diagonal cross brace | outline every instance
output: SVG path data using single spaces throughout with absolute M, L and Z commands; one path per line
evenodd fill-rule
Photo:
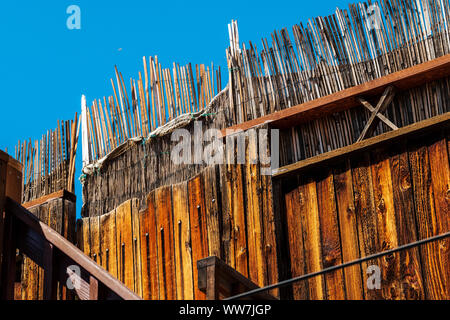
M 395 130 L 399 128 L 384 116 L 382 114 L 386 109 L 392 101 L 395 95 L 394 87 L 390 86 L 385 89 L 376 107 L 374 108 L 365 100 L 360 98 L 359 100 L 365 107 L 369 109 L 372 113 L 363 130 L 360 136 L 357 141 L 357 143 L 361 141 L 372 134 L 380 120 L 384 122 L 390 127 Z

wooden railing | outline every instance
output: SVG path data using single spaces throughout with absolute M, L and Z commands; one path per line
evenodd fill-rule
M 16 275 L 16 259 L 17 249 L 33 261 L 44 270 L 43 299 L 56 299 L 58 282 L 74 290 L 81 300 L 111 300 L 116 299 L 141 300 L 139 296 L 129 290 L 126 286 L 103 269 L 71 243 L 57 232 L 42 222 L 29 211 L 16 202 L 21 200 L 22 178 L 22 165 L 4 152 L 0 150 L 0 300 L 13 300 Z
M 112 276 L 83 253 L 70 242 L 54 230 L 39 220 L 22 206 L 7 196 L 5 202 L 5 209 L 3 241 L 4 245 L 3 252 L 1 286 L 1 299 L 12 300 L 14 297 L 14 282 L 16 271 L 16 249 L 30 258 L 44 270 L 44 300 L 56 299 L 57 282 L 71 286 L 81 300 L 113 300 L 117 299 L 134 300 L 140 300 L 141 298 Z

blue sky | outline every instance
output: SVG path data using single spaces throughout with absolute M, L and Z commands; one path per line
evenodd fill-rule
M 142 68 L 142 56 L 158 55 L 163 65 L 168 66 L 175 61 L 179 63 L 212 63 L 226 68 L 225 50 L 228 45 L 227 24 L 233 19 L 238 20 L 241 42 L 253 41 L 259 48 L 261 38 L 268 37 L 273 30 L 286 27 L 290 30 L 293 25 L 319 15 L 327 15 L 333 13 L 336 7 L 346 8 L 350 0 L 294 1 L 159 1 L 155 2 L 142 0 L 38 1 L 2 1 L 0 13 L 0 102 L 0 149 L 8 148 L 11 155 L 18 140 L 37 139 L 48 129 L 55 128 L 58 119 L 71 119 L 80 109 L 81 94 L 86 94 L 88 103 L 111 93 L 110 79 L 114 74 L 115 63 L 126 78 L 135 77 Z M 78 5 L 81 10 L 81 30 L 69 30 L 66 26 L 67 15 L 66 10 L 69 5 Z M 81 187 L 78 181 L 81 168 L 81 146 L 77 159 L 76 178 L 77 212 L 81 209 Z M 226 84 L 227 80 L 224 76 L 221 83 Z

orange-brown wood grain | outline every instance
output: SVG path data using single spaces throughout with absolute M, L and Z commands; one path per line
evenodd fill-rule
M 450 215 L 450 175 L 448 150 L 446 139 L 444 138 L 431 144 L 428 148 L 432 184 L 435 209 L 435 214 L 436 220 L 433 224 L 435 228 L 434 233 L 441 234 L 450 231 L 449 213 Z M 447 238 L 439 242 L 439 250 L 437 253 L 440 258 L 443 279 L 442 284 L 442 294 L 444 299 L 450 299 L 450 239 Z
M 100 225 L 101 227 L 100 234 L 101 252 L 100 250 L 101 260 L 101 266 L 105 269 L 115 277 L 118 278 L 118 267 L 117 252 L 116 213 L 115 209 L 109 213 L 100 216 Z
M 369 156 L 366 154 L 358 158 L 352 160 L 352 174 L 355 205 L 355 212 L 357 221 L 358 233 L 361 258 L 381 251 L 378 245 L 377 217 L 374 202 L 372 179 Z M 370 260 L 361 264 L 363 279 L 364 296 L 366 300 L 378 299 L 382 299 L 381 289 L 369 289 L 367 285 L 368 273 L 367 273 L 369 265 L 377 265 L 378 260 Z
M 135 280 L 135 287 L 134 292 L 138 294 L 141 298 L 143 296 L 142 279 L 142 274 L 141 239 L 140 234 L 139 201 L 136 199 L 132 199 L 132 221 L 133 243 L 133 257 L 134 257 L 133 261 Z
M 431 176 L 430 162 L 427 147 L 425 146 L 418 146 L 408 150 L 414 194 L 418 234 L 419 239 L 424 239 L 437 234 L 437 227 L 438 223 L 436 215 Z M 441 260 L 445 257 L 440 256 L 439 251 L 440 244 L 437 242 L 433 242 L 420 247 L 421 259 L 423 265 L 422 269 L 425 291 L 425 295 L 427 299 L 445 299 L 446 295 L 446 278 L 445 271 L 441 268 L 445 263 Z
M 385 150 L 380 149 L 373 152 L 371 168 L 372 172 L 372 182 L 374 194 L 374 201 L 377 219 L 377 229 L 379 245 L 378 244 L 379 251 L 383 251 L 395 248 L 398 246 L 396 223 L 396 215 L 394 205 L 392 181 L 389 159 L 386 154 Z M 381 269 L 381 286 L 382 294 L 384 299 L 404 299 L 402 288 L 402 278 L 400 260 L 400 253 L 396 253 L 381 258 L 377 261 L 383 265 L 378 265 Z
M 165 300 L 176 300 L 176 294 L 175 267 L 174 255 L 172 202 L 171 187 L 164 187 L 156 190 L 155 197 L 156 209 L 157 237 L 159 262 L 159 270 L 158 268 L 159 277 L 160 299 Z
M 191 237 L 189 215 L 187 182 L 183 182 L 172 186 L 173 207 L 174 223 L 174 235 L 175 257 L 177 292 L 177 300 L 192 300 L 194 297 L 193 268 L 197 268 L 192 264 L 192 254 Z
M 391 152 L 390 164 L 392 181 L 393 202 L 395 209 L 395 216 L 397 232 L 398 245 L 404 245 L 418 240 L 416 220 L 414 206 L 414 200 L 411 173 L 410 174 L 408 155 L 406 149 L 396 149 Z M 422 271 L 419 248 L 413 248 L 399 253 L 400 259 L 400 275 L 402 295 L 404 299 L 425 299 L 423 284 Z
M 131 290 L 135 290 L 134 276 L 133 253 L 133 244 L 132 231 L 131 200 L 129 200 L 117 207 L 116 212 L 116 226 L 117 232 L 116 236 L 117 244 L 118 270 L 118 279 L 121 281 Z
M 301 220 L 299 189 L 296 189 L 285 195 L 287 224 L 289 247 L 291 271 L 292 277 L 296 277 L 307 273 L 306 267 L 305 253 L 303 239 L 303 232 Z M 297 300 L 304 300 L 308 299 L 309 295 L 308 281 L 299 281 L 292 285 L 293 293 L 293 298 Z
M 316 184 L 314 180 L 310 179 L 299 188 L 299 203 L 300 209 L 303 234 L 303 241 L 305 249 L 306 272 L 309 273 L 320 271 L 323 267 L 321 259 L 321 252 L 320 225 L 318 209 Z M 322 275 L 313 278 L 309 280 L 309 295 L 311 300 L 322 300 L 326 298 L 324 277 Z
M 334 185 L 336 196 L 336 203 L 338 211 L 340 234 L 342 257 L 344 263 L 358 259 L 360 255 L 358 243 L 358 236 L 357 221 L 355 213 L 354 194 L 352 180 L 352 175 L 349 160 L 334 170 Z M 357 265 L 346 268 L 344 271 L 346 294 L 346 298 L 352 300 L 362 300 L 364 296 L 363 282 L 361 276 L 361 265 Z
M 188 182 L 188 194 L 189 204 L 190 222 L 191 232 L 192 250 L 193 274 L 194 288 L 198 280 L 197 261 L 208 256 L 208 251 L 207 232 L 206 221 L 205 206 L 204 191 L 201 176 L 197 176 Z M 194 296 L 196 300 L 203 300 L 206 298 L 204 293 L 196 288 Z
M 338 218 L 336 204 L 333 176 L 331 170 L 323 174 L 317 183 L 318 212 L 320 223 L 320 228 L 322 252 L 322 263 L 324 269 L 336 265 L 342 264 L 342 255 L 340 241 Z M 325 275 L 326 287 L 326 298 L 330 300 L 342 300 L 346 298 L 346 294 L 343 274 L 343 270 L 336 270 Z

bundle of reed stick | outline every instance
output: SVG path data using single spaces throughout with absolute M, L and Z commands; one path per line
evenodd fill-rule
M 172 68 L 163 68 L 157 56 L 147 58 L 143 56 L 143 72 L 139 72 L 137 79 L 130 78 L 127 86 L 121 73 L 115 66 L 115 77 L 111 81 L 113 95 L 94 100 L 89 109 L 82 105 L 82 112 L 83 134 L 87 135 L 83 139 L 83 149 L 88 150 L 87 157 L 83 161 L 83 166 L 92 163 L 106 155 L 130 138 L 139 137 L 148 137 L 151 132 L 182 114 L 191 113 L 205 109 L 213 98 L 222 88 L 220 66 L 195 65 L 195 71 L 191 63 L 183 66 L 173 63 Z
M 226 51 L 229 73 L 229 91 L 231 114 L 236 124 L 334 93 L 436 58 L 450 53 L 449 27 L 450 19 L 450 8 L 448 0 L 433 1 L 429 0 L 381 0 L 349 5 L 349 10 L 337 9 L 333 15 L 311 19 L 306 23 L 293 26 L 291 35 L 286 28 L 272 33 L 270 41 L 263 39 L 261 51 L 252 42 L 240 48 L 237 24 L 234 20 L 229 26 L 230 46 Z M 297 161 L 353 143 L 359 136 L 370 113 L 364 108 L 348 111 L 305 124 L 291 130 L 287 149 L 280 154 L 290 157 L 287 162 Z M 431 117 L 448 111 L 449 91 L 448 78 L 440 82 L 399 94 L 387 111 L 388 117 L 399 127 Z M 376 134 L 389 129 L 379 124 Z
M 63 189 L 74 193 L 75 162 L 78 142 L 78 137 L 80 128 L 77 114 L 75 114 L 75 119 L 66 121 L 58 121 L 57 128 L 50 130 L 43 134 L 40 140 L 35 140 L 34 142 L 30 139 L 22 141 L 19 140 L 15 150 L 15 158 L 23 164 L 23 183 L 22 202 L 27 202 Z

